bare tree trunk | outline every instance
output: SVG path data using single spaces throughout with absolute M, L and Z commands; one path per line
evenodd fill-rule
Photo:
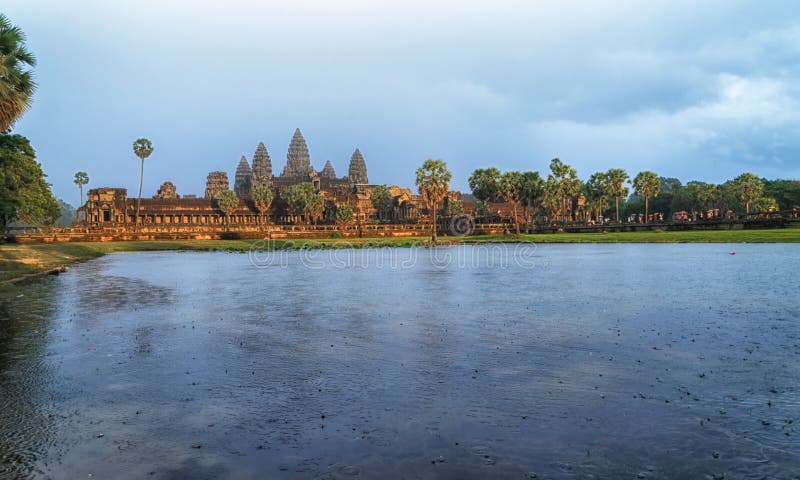
M 645 222 L 646 224 L 649 223 L 649 198 L 646 194 L 645 199 L 646 206 L 645 217 Z
M 517 213 L 517 209 L 516 200 L 513 204 L 514 218 L 516 234 L 518 235 L 520 234 L 520 230 Z
M 136 214 L 135 222 L 134 227 L 134 231 L 136 231 L 140 220 L 139 218 L 140 206 L 141 196 L 142 192 L 143 176 L 144 162 L 144 158 L 141 158 L 141 162 L 140 181 L 138 195 L 137 199 Z
M 618 223 L 620 222 L 619 217 L 619 196 L 615 196 L 616 212 L 616 222 Z
M 432 211 L 433 219 L 432 240 L 434 244 L 437 242 L 437 210 L 437 206 L 435 202 L 434 202 Z
M 79 209 L 83 204 L 83 202 L 82 197 L 83 199 L 82 190 L 82 185 L 79 185 L 80 195 L 80 203 L 78 207 L 78 209 L 76 209 L 76 224 L 79 223 Z

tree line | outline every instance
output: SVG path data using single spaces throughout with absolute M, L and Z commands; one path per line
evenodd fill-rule
M 546 178 L 536 171 L 519 172 L 515 171 L 502 172 L 494 167 L 477 169 L 469 176 L 469 186 L 478 203 L 477 214 L 490 214 L 488 204 L 505 202 L 512 205 L 517 219 L 517 208 L 521 209 L 527 222 L 533 222 L 537 217 L 545 222 L 600 221 L 612 213 L 617 223 L 631 213 L 644 213 L 645 220 L 654 212 L 670 214 L 679 211 L 729 211 L 744 213 L 796 208 L 800 201 L 800 182 L 780 180 L 770 182 L 751 173 L 744 173 L 733 179 L 720 185 L 694 181 L 684 186 L 676 179 L 666 179 L 651 171 L 642 171 L 632 178 L 624 169 L 615 168 L 591 174 L 585 182 L 579 179 L 574 168 L 555 157 L 550 163 L 550 171 Z M 579 197 L 583 203 L 584 218 L 578 218 L 577 203 Z

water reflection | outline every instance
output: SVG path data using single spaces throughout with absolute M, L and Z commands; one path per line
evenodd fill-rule
M 800 257 L 793 245 L 742 245 L 734 258 L 720 245 L 575 245 L 538 247 L 531 265 L 449 264 L 417 252 L 412 268 L 386 250 L 362 251 L 358 266 L 333 257 L 314 257 L 323 268 L 307 269 L 308 254 L 289 254 L 280 265 L 258 268 L 247 255 L 170 253 L 112 255 L 74 268 L 69 274 L 46 281 L 0 307 L 0 470 L 5 476 L 86 477 L 134 477 L 439 478 L 610 478 L 788 477 L 799 469 L 800 314 L 794 298 Z

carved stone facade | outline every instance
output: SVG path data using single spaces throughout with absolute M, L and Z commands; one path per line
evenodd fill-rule
M 217 195 L 221 192 L 229 189 L 229 180 L 226 172 L 220 171 L 217 171 L 208 173 L 205 192 L 204 198 L 208 200 L 216 199 Z
M 167 181 L 162 184 L 159 188 L 154 198 L 161 199 L 178 199 L 180 198 L 177 194 L 175 185 L 171 182 Z

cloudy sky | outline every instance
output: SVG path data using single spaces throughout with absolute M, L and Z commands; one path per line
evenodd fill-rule
M 428 157 L 445 158 L 454 174 L 453 187 L 465 190 L 468 174 L 477 167 L 545 171 L 553 156 L 575 166 L 583 179 L 595 171 L 619 166 L 633 173 L 647 169 L 686 180 L 723 181 L 747 170 L 767 177 L 800 178 L 800 5 L 797 1 L 673 0 L 614 1 L 408 0 L 387 3 L 374 0 L 255 1 L 79 0 L 5 0 L 1 10 L 28 33 L 30 49 L 38 56 L 37 78 L 40 85 L 33 108 L 15 128 L 32 140 L 57 194 L 77 204 L 77 191 L 70 181 L 75 170 L 87 170 L 94 186 L 138 187 L 138 160 L 131 151 L 131 141 L 144 135 L 153 141 L 156 150 L 145 166 L 145 193 L 151 196 L 162 181 L 173 180 L 180 193 L 202 193 L 206 174 L 213 169 L 233 172 L 241 154 L 250 158 L 260 140 L 266 144 L 277 172 L 283 168 L 288 143 L 296 126 L 304 132 L 317 170 L 330 159 L 340 176 L 346 174 L 350 153 L 358 146 L 365 155 L 371 182 L 413 185 L 413 170 Z

